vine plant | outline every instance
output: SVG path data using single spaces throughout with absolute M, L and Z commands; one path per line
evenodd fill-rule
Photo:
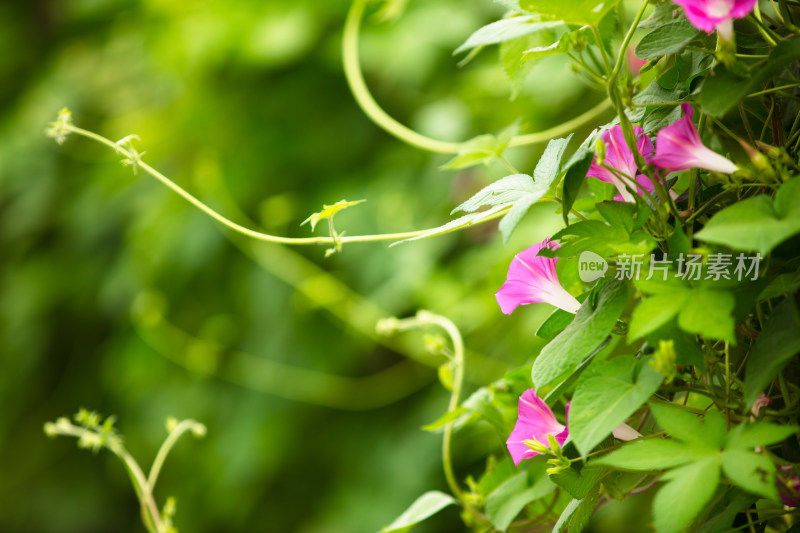
M 431 340 L 431 348 L 448 357 L 439 377 L 452 394 L 446 414 L 424 429 L 443 432 L 442 466 L 452 496 L 435 490 L 422 495 L 383 532 L 403 531 L 450 505 L 460 506 L 464 523 L 476 531 L 582 531 L 598 506 L 653 490 L 651 526 L 658 532 L 799 531 L 798 353 L 800 349 L 800 55 L 800 4 L 792 0 L 645 0 L 630 14 L 620 0 L 501 0 L 508 11 L 503 18 L 476 30 L 457 51 L 473 55 L 498 44 L 505 64 L 529 64 L 551 55 L 567 55 L 581 79 L 603 95 L 598 106 L 547 131 L 520 134 L 513 129 L 457 143 L 429 138 L 396 121 L 380 107 L 366 85 L 358 60 L 358 37 L 368 0 L 353 0 L 343 36 L 344 72 L 356 100 L 368 117 L 398 139 L 420 149 L 455 156 L 448 166 L 458 169 L 500 159 L 512 172 L 453 209 L 464 214 L 436 228 L 383 235 L 345 235 L 333 227 L 333 214 L 358 202 L 340 201 L 310 216 L 308 223 L 329 222 L 327 237 L 285 238 L 247 228 L 218 213 L 144 161 L 131 135 L 117 142 L 74 125 L 66 109 L 48 131 L 60 144 L 72 133 L 99 142 L 116 152 L 125 164 L 149 174 L 228 229 L 249 238 L 289 245 L 326 245 L 331 254 L 354 242 L 413 241 L 496 220 L 506 242 L 533 203 L 548 202 L 563 214 L 564 229 L 518 253 L 509 266 L 507 282 L 497 291 L 498 315 L 525 312 L 520 306 L 544 302 L 557 308 L 535 333 L 548 343 L 522 367 L 462 400 L 465 346 L 457 327 L 448 318 L 421 311 L 413 318 L 381 320 L 378 331 L 388 335 L 419 327 L 442 327 L 451 341 Z M 482 475 L 460 478 L 452 462 L 451 442 L 468 424 L 487 424 L 504 437 L 488 455 Z M 531 173 L 518 172 L 503 156 L 506 149 L 546 142 L 546 149 Z M 145 501 L 153 488 L 133 475 L 150 530 L 160 531 L 158 513 Z M 582 294 L 571 294 L 558 281 L 565 268 L 576 269 L 585 286 Z M 62 420 L 47 430 L 81 436 L 98 425 L 77 429 Z M 109 438 L 103 444 L 129 464 L 119 442 Z M 399 15 L 405 2 L 384 2 L 384 12 Z M 599 126 L 582 140 L 572 134 L 589 124 Z M 614 118 L 602 125 L 599 119 L 612 109 Z

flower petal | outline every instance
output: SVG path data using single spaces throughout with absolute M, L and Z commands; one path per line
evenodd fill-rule
M 534 440 L 548 447 L 548 440 L 547 435 L 553 435 L 561 445 L 569 435 L 566 427 L 558 422 L 548 405 L 537 396 L 534 389 L 529 389 L 523 393 L 519 400 L 519 413 L 517 422 L 514 429 L 507 440 L 507 447 L 514 461 L 517 465 L 524 459 L 532 457 L 539 453 L 529 448 L 523 441 Z
M 553 249 L 559 246 L 556 242 L 545 240 L 541 243 L 534 245 L 519 253 L 512 259 L 507 275 L 507 280 L 495 294 L 496 299 L 504 314 L 510 314 L 520 305 L 541 302 L 545 302 L 575 314 L 580 307 L 580 303 L 560 285 L 555 268 L 557 258 L 549 258 L 536 255 L 544 247 Z

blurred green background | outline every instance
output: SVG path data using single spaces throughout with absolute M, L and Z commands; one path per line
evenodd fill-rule
M 289 248 L 239 240 L 142 172 L 136 177 L 108 149 L 73 135 L 60 147 L 43 133 L 62 106 L 71 109 L 76 124 L 115 139 L 138 133 L 145 160 L 234 220 L 284 236 L 309 236 L 311 230 L 298 224 L 325 203 L 366 198 L 367 202 L 337 215 L 337 228 L 351 234 L 418 230 L 447 222 L 451 208 L 508 171 L 500 164 L 458 172 L 439 169 L 448 157 L 427 155 L 388 136 L 365 118 L 350 94 L 341 69 L 340 40 L 348 3 L 343 0 L 196 1 L 160 0 L 35 0 L 0 2 L 0 208 L 0 532 L 142 532 L 136 500 L 121 464 L 106 451 L 93 456 L 68 439 L 47 440 L 41 425 L 84 407 L 116 415 L 130 452 L 148 467 L 163 437 L 165 417 L 195 418 L 209 427 L 205 440 L 184 437 L 170 456 L 155 492 L 160 503 L 170 494 L 178 500 L 177 526 L 183 531 L 370 532 L 387 524 L 424 490 L 446 488 L 441 470 L 440 435 L 419 430 L 445 412 L 449 394 L 436 380 L 438 358 L 427 355 L 419 332 L 382 340 L 373 333 L 377 318 L 409 315 L 422 308 L 450 317 L 463 331 L 468 349 L 466 393 L 525 363 L 539 344 L 532 333 L 551 309 L 536 305 L 507 318 L 493 301 L 513 254 L 549 235 L 561 225 L 552 205 L 535 206 L 507 246 L 493 225 L 390 248 L 385 244 L 354 244 L 325 260 L 323 247 Z M 490 1 L 411 1 L 402 17 L 390 23 L 367 17 L 361 44 L 362 65 L 377 100 L 396 118 L 437 139 L 460 140 L 501 130 L 519 117 L 524 133 L 550 127 L 591 107 L 601 96 L 584 87 L 557 57 L 536 64 L 515 99 L 495 50 L 487 50 L 462 69 L 451 52 L 475 29 L 503 14 L 502 6 Z M 482 471 L 486 453 L 505 454 L 502 439 L 478 425 L 454 436 L 458 477 Z M 460 531 L 457 512 L 451 507 L 420 531 Z M 530 173 L 542 146 L 510 152 L 517 168 Z

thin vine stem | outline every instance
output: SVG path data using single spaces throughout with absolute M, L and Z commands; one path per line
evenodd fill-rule
M 437 229 L 432 228 L 407 232 L 366 235 L 327 237 L 301 237 L 295 238 L 278 236 L 256 231 L 241 225 L 220 214 L 157 170 L 120 145 L 101 135 L 70 124 L 63 126 L 63 130 L 92 139 L 111 148 L 116 152 L 130 158 L 135 158 L 136 167 L 143 170 L 191 204 L 213 219 L 222 224 L 231 230 L 250 238 L 260 241 L 291 245 L 330 245 L 365 242 L 393 241 L 420 237 Z M 475 221 L 468 226 L 460 226 L 437 234 L 449 233 L 467 227 L 482 224 L 501 217 L 509 212 L 511 205 L 483 218 Z
M 147 479 L 147 483 L 151 491 L 154 489 L 163 464 L 172 448 L 178 440 L 185 432 L 190 431 L 200 434 L 205 434 L 205 427 L 194 420 L 190 419 L 186 419 L 177 423 L 171 430 L 168 436 L 162 444 L 157 453 L 148 475 Z
M 430 138 L 415 131 L 399 122 L 382 109 L 368 89 L 359 60 L 359 34 L 367 0 L 353 0 L 345 22 L 342 44 L 344 74 L 358 105 L 371 120 L 389 134 L 408 144 L 427 151 L 444 154 L 457 154 L 466 147 L 464 142 L 451 142 Z M 554 138 L 563 136 L 592 121 L 611 108 L 611 102 L 604 100 L 581 115 L 550 128 L 537 132 L 515 136 L 508 143 L 508 147 L 517 147 L 542 143 Z
M 450 339 L 453 347 L 451 361 L 453 368 L 452 390 L 447 412 L 449 413 L 455 410 L 459 405 L 464 376 L 464 357 L 465 349 L 463 339 L 456 325 L 449 318 L 423 310 L 419 310 L 415 317 L 403 319 L 392 318 L 385 321 L 385 326 L 396 331 L 405 331 L 430 325 L 438 326 L 446 332 Z M 470 513 L 477 517 L 481 517 L 480 513 L 471 507 L 464 495 L 455 476 L 453 469 L 451 448 L 454 422 L 450 421 L 444 427 L 442 446 L 443 469 L 447 483 L 452 493 Z

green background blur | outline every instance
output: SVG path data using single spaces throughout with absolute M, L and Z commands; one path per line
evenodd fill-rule
M 424 490 L 445 489 L 440 456 L 440 435 L 419 430 L 445 412 L 449 394 L 435 378 L 440 359 L 426 354 L 420 333 L 379 340 L 373 332 L 377 318 L 412 315 L 420 307 L 448 316 L 462 329 L 468 348 L 467 393 L 526 362 L 539 344 L 532 333 L 551 309 L 536 305 L 507 318 L 493 300 L 513 254 L 551 234 L 560 224 L 552 206 L 535 206 L 507 246 L 493 225 L 388 249 L 386 243 L 353 245 L 325 260 L 323 247 L 289 248 L 242 241 L 144 174 L 134 175 L 106 148 L 74 135 L 61 147 L 43 134 L 61 107 L 69 107 L 77 124 L 115 140 L 135 132 L 145 160 L 234 220 L 283 236 L 309 236 L 311 230 L 298 224 L 325 203 L 366 198 L 368 202 L 336 215 L 337 229 L 354 234 L 406 231 L 443 224 L 452 208 L 486 184 L 508 173 L 500 164 L 459 172 L 439 170 L 448 157 L 427 155 L 388 136 L 364 117 L 350 94 L 341 69 L 340 34 L 349 3 L 343 0 L 195 1 L 161 0 L 32 0 L 0 3 L 0 416 L 0 532 L 92 532 L 143 531 L 135 498 L 122 466 L 110 453 L 78 450 L 71 439 L 47 440 L 41 425 L 84 407 L 116 416 L 128 448 L 147 468 L 164 436 L 165 417 L 195 418 L 209 427 L 205 440 L 183 437 L 168 460 L 155 492 L 160 504 L 170 494 L 178 500 L 177 527 L 183 531 L 370 532 L 387 524 Z M 433 137 L 456 141 L 501 130 L 520 117 L 523 131 L 536 131 L 577 115 L 598 101 L 556 57 L 537 64 L 515 100 L 495 50 L 487 50 L 462 69 L 451 53 L 473 30 L 502 15 L 501 5 L 486 1 L 414 0 L 400 19 L 386 23 L 367 17 L 360 54 L 371 90 L 392 116 Z M 486 453 L 505 454 L 501 438 L 478 425 L 456 434 L 454 451 L 459 478 L 482 471 Z M 421 531 L 460 531 L 457 511 L 450 507 Z M 509 156 L 522 171 L 530 172 L 542 146 L 516 150 Z

